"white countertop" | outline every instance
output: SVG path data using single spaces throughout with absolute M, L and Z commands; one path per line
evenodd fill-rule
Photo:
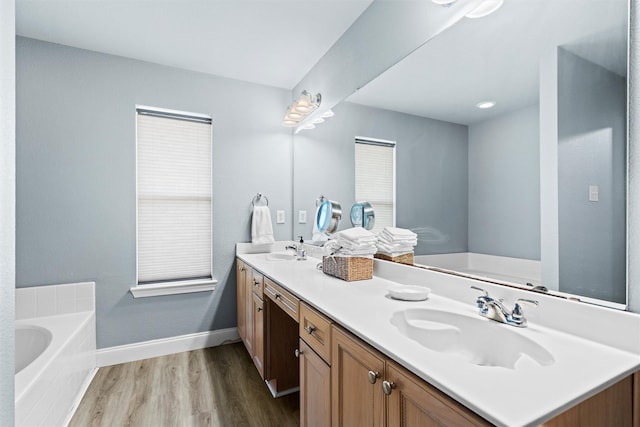
M 328 276 L 315 268 L 320 260 L 310 257 L 305 261 L 270 261 L 262 254 L 245 254 L 238 252 L 238 257 L 278 283 L 380 351 L 459 402 L 496 425 L 513 427 L 538 425 L 629 375 L 640 367 L 640 354 L 627 351 L 544 326 L 530 320 L 528 328 L 500 325 L 532 339 L 551 352 L 556 362 L 548 366 L 541 366 L 525 356 L 517 362 L 514 369 L 473 365 L 460 356 L 433 351 L 400 333 L 390 322 L 393 313 L 408 308 L 424 307 L 478 316 L 474 298 L 465 303 L 442 296 L 433 290 L 428 300 L 417 302 L 397 301 L 388 297 L 387 289 L 398 283 L 377 277 L 370 280 L 347 282 Z M 413 274 L 422 274 L 417 268 L 405 267 Z M 465 286 L 480 283 L 465 278 Z M 443 274 L 425 271 L 425 277 Z

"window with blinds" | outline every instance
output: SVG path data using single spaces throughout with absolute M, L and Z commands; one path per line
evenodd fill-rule
M 137 167 L 137 281 L 139 285 L 173 281 L 187 281 L 212 278 L 212 120 L 209 116 L 137 106 L 136 111 Z
M 368 201 L 373 207 L 375 214 L 375 226 L 372 231 L 377 233 L 387 226 L 395 226 L 395 142 L 363 138 L 357 137 L 355 141 L 355 193 L 356 201 Z

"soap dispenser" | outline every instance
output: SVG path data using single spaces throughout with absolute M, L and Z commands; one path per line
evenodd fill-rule
M 297 247 L 297 260 L 306 260 L 306 251 L 304 248 L 304 243 L 303 236 L 299 235 L 301 236 L 298 236 L 299 240 L 299 243 Z

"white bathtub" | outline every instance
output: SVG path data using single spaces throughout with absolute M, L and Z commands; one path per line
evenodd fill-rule
M 41 309 L 50 310 L 43 304 L 53 304 L 58 312 L 53 315 L 28 318 L 19 317 L 16 322 L 15 426 L 20 427 L 44 426 L 49 427 L 66 426 L 76 406 L 96 371 L 95 310 L 72 312 L 68 305 L 59 303 L 62 297 L 66 298 L 72 292 L 77 297 L 77 289 L 72 285 L 56 285 L 26 289 L 16 289 L 16 294 L 20 293 L 20 304 L 16 304 L 16 313 L 23 311 L 21 305 L 24 301 L 29 302 L 31 293 L 37 293 L 42 288 L 49 288 L 42 291 L 47 293 L 47 298 L 53 292 L 52 301 L 41 297 L 39 305 Z
M 44 352 L 51 342 L 52 338 L 52 334 L 50 330 L 32 325 L 23 325 L 16 327 L 15 335 L 15 374 L 17 374 L 30 364 Z
M 524 285 L 528 282 L 534 285 L 541 285 L 541 261 L 489 255 L 469 252 L 459 253 L 428 255 L 418 255 L 414 257 L 414 263 L 418 265 L 453 271 L 470 277 L 502 282 L 513 283 Z

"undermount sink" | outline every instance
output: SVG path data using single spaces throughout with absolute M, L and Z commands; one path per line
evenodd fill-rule
M 514 327 L 495 322 L 482 317 L 472 317 L 467 315 L 433 309 L 417 308 L 400 311 L 393 314 L 391 322 L 405 336 L 434 351 L 458 355 L 475 365 L 515 369 L 515 364 L 523 357 L 528 357 L 543 367 L 554 364 L 554 359 L 551 353 L 541 345 L 516 331 L 509 329 Z
M 264 258 L 269 261 L 294 261 L 298 258 L 296 256 L 293 252 L 289 253 L 282 252 L 278 253 L 270 253 L 264 254 Z

